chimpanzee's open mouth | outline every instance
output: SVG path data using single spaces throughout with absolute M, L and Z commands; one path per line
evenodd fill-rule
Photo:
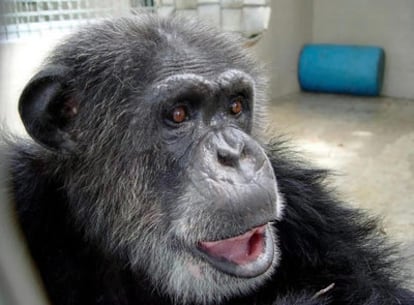
M 217 241 L 200 241 L 197 247 L 199 254 L 205 259 L 214 267 L 221 271 L 231 275 L 248 278 L 257 276 L 264 273 L 272 264 L 274 252 L 273 247 L 273 241 L 267 224 L 252 229 L 241 235 Z

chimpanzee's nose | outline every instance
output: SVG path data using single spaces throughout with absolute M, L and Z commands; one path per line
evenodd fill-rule
M 226 130 L 218 133 L 215 143 L 216 144 L 217 158 L 218 162 L 223 166 L 238 168 L 240 161 L 244 154 L 245 147 L 244 138 L 240 136 L 238 132 L 232 132 L 232 130 Z

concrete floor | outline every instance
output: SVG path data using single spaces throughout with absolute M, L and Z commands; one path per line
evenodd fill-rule
M 406 272 L 414 277 L 414 100 L 404 100 L 388 98 L 368 98 L 328 95 L 304 94 L 294 94 L 274 100 L 271 104 L 271 118 L 273 132 L 286 134 L 303 154 L 315 164 L 334 170 L 335 174 L 332 178 L 332 182 L 344 200 L 357 207 L 365 209 L 382 217 L 384 229 L 391 240 L 400 243 L 403 253 L 407 257 Z M 413 281 L 410 286 L 414 288 Z

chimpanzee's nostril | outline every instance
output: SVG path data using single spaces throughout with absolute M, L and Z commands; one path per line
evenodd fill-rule
M 217 148 L 217 160 L 222 166 L 238 168 L 241 158 L 244 158 L 245 148 L 245 144 L 242 138 L 239 138 L 238 136 L 228 132 L 224 133 L 226 132 L 217 134 L 216 150 Z
M 219 151 L 218 152 L 217 157 L 220 164 L 224 166 L 234 167 L 237 166 L 239 158 L 240 157 L 227 152 Z
M 240 146 L 235 149 L 231 148 L 232 147 L 228 147 L 226 148 L 219 148 L 217 151 L 217 158 L 220 164 L 224 166 L 234 167 L 238 167 L 239 165 L 240 160 L 241 160 L 244 149 L 240 149 Z

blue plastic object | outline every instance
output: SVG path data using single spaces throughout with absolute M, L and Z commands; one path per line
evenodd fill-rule
M 301 52 L 299 60 L 298 73 L 299 82 L 302 90 L 307 91 L 372 96 L 379 95 L 382 85 L 384 71 L 385 55 L 383 48 L 371 46 L 357 46 L 322 44 L 309 44 L 304 46 Z

